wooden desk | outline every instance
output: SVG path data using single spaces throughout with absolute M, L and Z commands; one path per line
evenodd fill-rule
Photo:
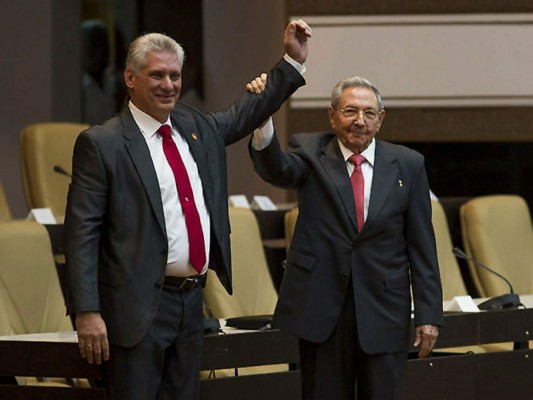
M 409 379 L 407 400 L 450 400 L 473 400 L 478 399 L 503 400 L 518 399 L 530 400 L 533 394 L 533 350 L 525 349 L 495 353 L 434 356 L 423 360 L 411 359 L 408 363 L 408 375 Z M 19 375 L 23 376 L 78 377 L 97 378 L 101 372 L 98 367 L 89 365 L 79 358 L 75 336 L 59 338 L 57 342 L 42 342 L 36 334 L 32 337 L 25 335 L 28 341 L 0 338 L 0 376 Z M 262 332 L 252 332 L 224 335 L 206 336 L 202 366 L 206 370 L 284 363 L 298 363 L 298 348 L 296 339 L 277 330 Z M 533 309 L 468 314 L 446 314 L 445 319 L 446 327 L 442 329 L 437 347 L 442 348 L 504 342 L 528 343 L 533 333 Z M 201 381 L 201 400 L 213 399 L 297 400 L 301 397 L 299 370 L 293 370 L 288 372 L 263 375 L 251 375 Z M 106 399 L 103 389 L 78 389 L 39 387 L 0 386 L 0 400 L 37 399 Z
M 421 360 L 415 358 L 408 361 L 408 377 L 407 400 L 430 399 L 435 400 L 482 400 L 508 400 L 521 399 L 528 400 L 533 398 L 533 350 L 528 349 L 528 341 L 533 340 L 533 309 L 526 310 L 512 310 L 466 314 L 445 314 L 445 327 L 441 329 L 436 349 L 507 342 L 513 342 L 519 350 L 473 354 L 449 354 L 437 355 Z
M 0 376 L 39 376 L 99 379 L 100 375 L 100 368 L 94 365 L 90 365 L 80 358 L 76 341 L 76 336 L 74 332 L 62 334 L 51 334 L 21 335 L 17 337 L 0 337 Z M 205 337 L 202 370 L 211 370 L 283 363 L 297 363 L 299 358 L 297 339 L 277 330 L 261 332 L 254 331 L 223 335 L 209 335 Z M 201 400 L 216 399 L 236 399 L 235 393 L 239 393 L 238 399 L 268 400 L 273 399 L 299 399 L 301 395 L 299 370 L 279 373 L 231 377 L 201 381 Z M 36 399 L 75 400 L 106 400 L 105 391 L 99 388 L 80 388 L 74 389 L 59 387 L 19 386 L 0 385 L 0 400 Z

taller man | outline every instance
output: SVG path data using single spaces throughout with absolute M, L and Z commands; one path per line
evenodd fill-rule
M 174 40 L 162 34 L 149 34 L 139 37 L 130 45 L 124 77 L 130 98 L 119 116 L 81 133 L 74 148 L 72 181 L 69 191 L 65 223 L 65 246 L 68 276 L 68 312 L 76 316 L 80 354 L 91 363 L 109 360 L 106 364 L 109 391 L 113 400 L 197 399 L 203 334 L 202 313 L 202 289 L 207 268 L 214 269 L 225 288 L 231 293 L 231 268 L 227 200 L 225 147 L 246 136 L 272 113 L 299 87 L 305 83 L 301 74 L 308 51 L 307 42 L 312 30 L 303 20 L 291 21 L 283 34 L 287 54 L 270 72 L 270 86 L 262 98 L 246 92 L 226 111 L 206 115 L 177 101 L 180 94 L 184 51 Z

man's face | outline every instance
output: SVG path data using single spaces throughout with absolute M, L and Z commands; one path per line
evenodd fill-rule
M 162 123 L 166 121 L 171 111 L 174 107 L 179 97 L 181 89 L 181 74 L 182 66 L 174 54 L 167 52 L 148 52 L 146 58 L 146 63 L 137 74 L 133 70 L 126 68 L 124 75 L 125 81 L 130 93 L 131 99 L 135 106 Z
M 385 115 L 385 111 L 379 112 L 377 98 L 375 94 L 371 89 L 362 87 L 351 87 L 344 90 L 336 108 L 329 107 L 328 112 L 330 123 L 341 143 L 353 152 L 359 154 L 367 148 L 376 134 L 379 130 Z

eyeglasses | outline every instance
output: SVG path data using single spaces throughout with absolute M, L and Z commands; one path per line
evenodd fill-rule
M 365 121 L 373 121 L 377 119 L 379 115 L 382 111 L 378 111 L 374 109 L 369 109 L 365 110 L 349 107 L 343 109 L 339 109 L 339 110 L 343 115 L 344 117 L 349 118 L 353 118 L 358 119 L 360 114 L 363 114 L 363 117 Z

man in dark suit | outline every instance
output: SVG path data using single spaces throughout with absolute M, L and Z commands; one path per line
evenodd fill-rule
M 431 216 L 429 189 L 422 155 L 405 147 L 374 139 L 386 115 L 379 92 L 374 85 L 364 78 L 352 77 L 339 82 L 333 90 L 331 104 L 328 110 L 329 120 L 335 133 L 318 133 L 293 135 L 289 151 L 282 151 L 270 123 L 253 134 L 251 154 L 255 169 L 263 179 L 277 186 L 298 190 L 299 215 L 289 251 L 274 321 L 275 325 L 300 338 L 300 346 L 304 400 L 338 399 L 391 400 L 403 397 L 411 316 L 411 288 L 413 296 L 416 331 L 415 346 L 420 346 L 419 356 L 424 357 L 432 350 L 442 323 L 442 295 Z M 259 78 L 250 85 L 264 85 Z M 356 177 L 357 167 L 362 178 Z
M 65 247 L 68 277 L 68 312 L 75 315 L 80 353 L 90 363 L 109 360 L 105 366 L 111 398 L 116 400 L 197 399 L 203 334 L 202 313 L 202 288 L 207 267 L 214 269 L 225 288 L 231 293 L 231 270 L 225 158 L 225 147 L 247 135 L 281 105 L 304 81 L 301 74 L 307 55 L 307 41 L 311 30 L 303 20 L 290 22 L 283 37 L 287 54 L 270 72 L 272 84 L 262 97 L 246 93 L 226 111 L 207 115 L 177 102 L 180 92 L 184 51 L 174 40 L 162 34 L 147 34 L 135 40 L 130 46 L 124 76 L 130 98 L 120 115 L 99 126 L 95 126 L 80 134 L 74 149 L 72 177 L 65 220 Z

